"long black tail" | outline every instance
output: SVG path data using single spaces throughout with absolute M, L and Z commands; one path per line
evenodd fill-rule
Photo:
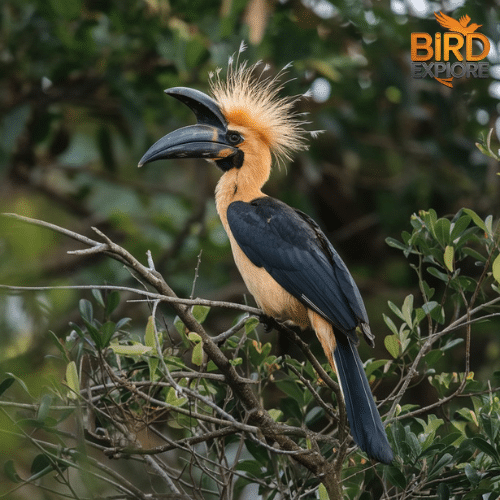
M 356 347 L 349 338 L 337 335 L 337 344 L 334 354 L 335 363 L 345 402 L 348 420 L 354 440 L 362 450 L 366 452 L 368 456 L 383 463 L 390 464 L 394 458 L 377 408 L 375 404 L 363 366 Z

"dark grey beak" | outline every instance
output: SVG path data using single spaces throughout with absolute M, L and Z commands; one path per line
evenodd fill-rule
M 173 96 L 188 106 L 194 113 L 198 121 L 197 125 L 184 127 L 168 134 L 159 140 L 144 154 L 139 163 L 139 167 L 147 163 L 161 159 L 184 158 L 201 158 L 219 160 L 223 160 L 235 155 L 239 150 L 228 143 L 227 138 L 227 123 L 216 102 L 204 93 L 196 90 L 182 87 L 177 87 L 164 91 L 169 95 Z

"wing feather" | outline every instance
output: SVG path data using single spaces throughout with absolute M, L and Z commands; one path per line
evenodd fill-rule
M 229 204 L 227 218 L 232 234 L 242 250 L 254 265 L 264 268 L 283 288 L 300 301 L 320 314 L 338 329 L 353 339 L 358 339 L 354 331 L 359 324 L 369 331 L 367 314 L 358 289 L 346 266 L 317 224 L 308 216 L 271 197 L 262 197 L 247 203 L 239 201 Z

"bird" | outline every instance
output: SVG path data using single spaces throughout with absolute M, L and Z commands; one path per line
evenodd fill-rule
M 451 17 L 444 14 L 440 11 L 439 13 L 434 13 L 435 17 L 439 24 L 445 28 L 451 31 L 460 33 L 465 36 L 468 34 L 472 33 L 482 26 L 475 23 L 473 23 L 467 26 L 471 19 L 470 16 L 466 15 L 460 17 L 459 22 Z
M 330 364 L 337 374 L 352 435 L 356 444 L 371 458 L 390 465 L 394 457 L 357 349 L 359 341 L 357 330 L 361 332 L 368 343 L 374 346 L 374 336 L 371 332 L 367 313 L 358 288 L 342 259 L 319 226 L 311 217 L 264 193 L 262 189 L 270 175 L 273 161 L 280 163 L 290 159 L 294 153 L 307 148 L 307 132 L 302 114 L 296 111 L 297 101 L 303 96 L 281 96 L 281 79 L 288 65 L 274 76 L 265 76 L 269 73 L 267 64 L 258 74 L 260 62 L 251 65 L 230 57 L 226 78 L 221 77 L 221 69 L 210 74 L 210 96 L 196 89 L 181 87 L 167 89 L 164 93 L 181 101 L 194 112 L 197 122 L 169 133 L 151 146 L 140 160 L 139 166 L 162 159 L 201 158 L 215 164 L 223 172 L 215 190 L 216 208 L 229 239 L 235 262 L 247 287 L 264 313 L 278 321 L 289 322 L 302 330 L 313 328 Z

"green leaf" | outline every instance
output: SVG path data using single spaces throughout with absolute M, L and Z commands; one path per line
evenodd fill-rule
M 391 247 L 401 250 L 406 250 L 407 248 L 407 246 L 401 242 L 391 237 L 387 237 L 385 240 L 386 244 Z
M 428 423 L 424 425 L 424 431 L 427 432 L 434 432 L 438 430 L 443 424 L 444 426 L 444 420 L 436 417 L 436 416 L 432 414 L 428 416 Z
M 149 315 L 145 331 L 145 345 L 152 348 L 155 352 L 156 350 L 156 342 L 154 328 L 154 317 Z
M 443 248 L 450 243 L 450 230 L 451 224 L 449 220 L 445 218 L 441 218 L 436 221 L 434 228 L 434 233 L 437 240 Z
M 243 471 L 247 473 L 251 476 L 258 478 L 261 478 L 262 474 L 262 470 L 261 466 L 258 461 L 252 460 L 240 460 L 236 466 L 236 470 Z
M 487 232 L 486 226 L 484 222 L 479 216 L 477 213 L 470 209 L 464 207 L 463 212 L 464 212 L 471 217 L 473 222 L 485 232 Z
M 441 442 L 437 442 L 429 445 L 426 438 L 423 444 L 423 451 L 419 458 L 420 459 L 428 457 L 432 459 L 439 453 L 446 448 L 446 445 Z M 435 437 L 431 434 L 428 438 L 432 441 Z
M 323 483 L 320 483 L 318 488 L 319 500 L 330 500 L 327 490 Z
M 454 271 L 453 267 L 454 259 L 454 247 L 449 245 L 447 245 L 444 252 L 443 258 L 445 265 L 450 272 Z
M 445 282 L 448 282 L 448 275 L 441 272 L 436 269 L 436 268 L 430 266 L 426 269 L 429 273 L 430 274 L 441 280 Z
M 443 309 L 440 304 L 438 304 L 435 300 L 431 300 L 422 306 L 423 311 L 427 314 L 431 314 L 431 318 L 442 324 L 444 321 L 444 313 Z
M 101 344 L 103 348 L 108 346 L 110 341 L 112 337 L 115 332 L 115 323 L 111 321 L 108 321 L 102 325 L 100 329 L 101 339 Z
M 103 347 L 103 340 L 101 335 L 98 329 L 90 322 L 85 319 L 82 318 L 85 325 L 91 338 L 95 344 L 98 349 L 102 349 Z
M 259 320 L 258 319 L 254 317 L 250 317 L 245 323 L 245 331 L 247 335 L 254 331 L 257 326 L 258 326 L 259 322 Z
M 156 373 L 159 363 L 159 359 L 156 357 L 149 356 L 147 360 L 148 362 L 149 371 L 150 377 L 150 381 L 154 381 L 156 377 Z
M 319 421 L 319 419 L 323 418 L 325 414 L 325 410 L 322 407 L 318 406 L 313 406 L 311 410 L 306 414 L 304 421 L 305 425 L 310 428 L 315 422 Z
M 68 387 L 72 390 L 68 394 L 69 399 L 75 399 L 80 393 L 80 384 L 78 375 L 75 361 L 71 361 L 67 366 L 66 371 L 66 380 Z
M 37 415 L 36 419 L 41 422 L 45 421 L 49 413 L 51 407 L 52 401 L 52 396 L 49 394 L 45 394 L 42 398 L 37 412 Z
M 111 344 L 110 347 L 115 354 L 127 356 L 140 356 L 150 352 L 152 348 L 139 343 L 132 345 L 127 345 Z
M 277 422 L 283 417 L 283 413 L 281 410 L 277 409 L 270 409 L 268 413 L 275 422 Z
M 395 314 L 402 320 L 405 321 L 405 318 L 402 312 L 393 302 L 389 301 L 388 300 L 388 304 L 390 308 L 393 312 Z
M 464 342 L 464 339 L 462 338 L 456 338 L 458 339 L 453 339 L 446 343 L 441 349 L 442 352 L 444 352 Z
M 450 453 L 446 453 L 440 457 L 436 463 L 431 468 L 429 474 L 429 478 L 433 478 L 434 476 L 441 475 L 443 469 L 453 461 L 453 457 Z
M 15 468 L 14 462 L 11 460 L 9 460 L 5 463 L 4 468 L 4 472 L 7 477 L 14 483 L 18 483 L 23 482 L 21 478 L 18 474 Z
M 481 479 L 480 476 L 477 471 L 472 465 L 468 463 L 468 464 L 465 465 L 465 469 L 464 470 L 467 477 L 470 483 L 474 486 L 475 486 L 479 483 Z
M 267 449 L 252 441 L 248 440 L 245 444 L 246 447 L 250 453 L 255 459 L 259 464 L 267 464 L 269 460 L 269 453 Z M 261 478 L 261 471 L 259 476 Z
M 204 322 L 210 310 L 210 307 L 201 305 L 194 305 L 192 309 L 192 313 L 197 322 L 201 324 Z
M 42 453 L 36 456 L 33 461 L 30 470 L 31 474 L 38 474 L 42 472 L 45 474 L 53 470 L 53 466 L 51 461 L 47 455 Z
M 11 377 L 9 377 L 5 379 L 0 383 L 0 396 L 15 382 L 15 378 Z
M 191 346 L 189 341 L 187 337 L 186 327 L 182 321 L 177 315 L 174 321 L 174 325 L 180 336 L 184 345 L 186 348 L 190 348 Z
M 405 475 L 397 468 L 393 466 L 384 466 L 384 471 L 387 477 L 389 483 L 403 490 L 406 488 L 407 482 Z
M 85 299 L 81 299 L 79 302 L 79 311 L 81 316 L 83 320 L 89 323 L 92 323 L 93 317 L 93 312 L 92 303 L 89 301 Z
M 474 411 L 468 408 L 461 408 L 456 411 L 459 415 L 460 415 L 466 420 L 475 424 L 476 425 L 478 425 L 478 423 L 476 415 Z M 447 373 L 448 377 L 452 375 Z M 447 387 L 449 387 L 449 383 L 448 381 Z
M 480 412 L 480 421 L 483 428 L 487 437 L 488 437 L 491 442 L 495 442 L 498 434 L 500 430 L 500 420 L 497 418 L 492 418 L 492 416 L 488 414 Z M 497 415 L 498 418 L 498 412 Z
M 82 330 L 79 326 L 72 322 L 70 322 L 69 325 L 76 333 L 79 337 L 83 339 L 85 336 Z
M 492 267 L 492 273 L 495 280 L 499 283 L 500 283 L 500 253 L 495 259 L 493 262 Z
M 474 279 L 467 276 L 458 276 L 455 280 L 451 282 L 452 287 L 456 290 L 460 290 L 461 287 L 464 291 L 466 291 L 473 292 L 476 288 L 477 287 L 477 283 Z
M 468 215 L 461 215 L 456 221 L 451 223 L 451 242 L 454 243 L 463 233 L 469 225 L 471 221 L 471 217 Z
M 176 316 L 174 320 L 174 325 L 179 334 L 185 336 L 186 332 L 186 328 L 184 324 L 181 319 L 177 316 Z
M 203 362 L 203 344 L 202 339 L 198 333 L 194 332 L 189 332 L 188 339 L 195 344 L 193 348 L 192 357 L 192 363 L 200 367 Z
M 188 337 L 189 340 L 194 343 L 198 343 L 202 341 L 202 339 L 200 335 L 198 333 L 194 332 L 189 332 Z
M 131 322 L 131 318 L 126 317 L 121 319 L 116 323 L 116 325 L 115 330 L 118 331 L 124 326 L 130 322 Z
M 475 145 L 479 150 L 480 152 L 486 156 L 491 157 L 492 157 L 492 155 L 490 151 L 482 144 L 478 142 L 476 142 Z
M 302 404 L 303 400 L 303 394 L 302 385 L 299 386 L 299 382 L 291 379 L 282 379 L 284 380 L 277 381 L 276 384 L 280 390 L 289 396 L 294 400 L 300 404 Z
M 487 455 L 493 458 L 497 461 L 499 461 L 499 454 L 497 450 L 489 443 L 483 438 L 480 436 L 475 436 L 471 438 L 473 442 L 478 449 L 483 452 Z
M 34 398 L 33 397 L 30 393 L 24 381 L 17 376 L 10 372 L 6 372 L 6 375 L 13 378 L 14 379 L 19 383 L 24 390 L 30 397 L 30 398 Z
M 49 330 L 48 332 L 52 339 L 53 343 L 56 347 L 61 353 L 64 359 L 64 361 L 69 362 L 68 354 L 62 341 L 57 337 L 53 331 Z
M 431 366 L 432 366 L 443 356 L 443 352 L 440 350 L 432 350 L 424 356 L 424 361 Z
M 410 426 L 405 426 L 405 442 L 410 447 L 412 459 L 415 459 L 421 455 L 422 451 L 422 447 L 416 435 L 410 430 Z
M 427 300 L 430 300 L 434 294 L 435 290 L 435 289 L 430 287 L 425 280 L 422 280 L 422 284 L 426 297 Z
M 192 353 L 192 363 L 198 366 L 201 366 L 203 362 L 203 344 L 202 342 L 198 342 L 194 347 Z
M 387 350 L 391 355 L 393 358 L 397 358 L 399 356 L 401 348 L 401 344 L 397 335 L 388 335 L 390 336 L 386 336 L 384 340 L 384 344 Z
M 418 308 L 416 309 L 415 310 L 415 319 L 414 324 L 419 325 L 422 320 L 426 317 L 426 314 L 422 308 Z
M 210 373 L 211 372 L 217 371 L 218 369 L 217 365 L 211 360 L 207 363 L 206 371 Z
M 379 360 L 375 360 L 368 363 L 365 370 L 366 374 L 368 378 L 372 373 L 388 363 L 389 363 L 389 360 L 383 359 L 377 359 Z
M 108 317 L 112 314 L 119 304 L 120 302 L 120 294 L 115 290 L 113 290 L 108 296 L 106 301 L 105 312 L 106 317 Z
M 413 302 L 414 298 L 412 294 L 410 294 L 405 298 L 401 311 L 403 315 L 404 319 L 404 320 L 410 328 L 412 328 L 413 322 L 412 323 Z
M 462 250 L 463 253 L 475 259 L 479 262 L 485 263 L 487 261 L 487 257 L 481 254 L 475 250 L 471 248 L 465 246 Z
M 492 215 L 488 215 L 485 220 L 485 224 L 488 235 L 490 235 L 490 237 L 493 233 L 493 228 L 492 223 L 493 225 L 493 217 Z
M 166 403 L 171 405 L 174 406 L 182 406 L 187 400 L 187 398 L 183 397 L 178 397 L 176 391 L 173 387 L 170 387 L 167 393 L 166 399 Z
M 150 354 L 158 354 L 156 347 L 156 343 L 154 327 L 154 316 L 149 316 L 146 327 L 145 334 L 145 346 L 151 348 Z M 153 381 L 155 378 L 156 373 L 159 363 L 159 359 L 156 357 L 148 357 L 148 363 L 150 376 L 150 380 Z
M 104 308 L 105 306 L 101 290 L 97 289 L 92 289 L 91 292 L 94 298 L 99 305 Z
M 437 490 L 438 500 L 449 500 L 450 496 L 450 490 L 446 483 L 442 482 L 440 482 L 437 488 Z

